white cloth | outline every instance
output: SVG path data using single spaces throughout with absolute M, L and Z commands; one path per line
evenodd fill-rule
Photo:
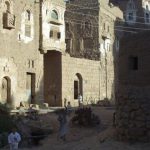
M 8 137 L 8 142 L 10 146 L 10 150 L 17 150 L 18 149 L 18 145 L 21 140 L 21 137 L 19 133 L 17 132 L 13 133 L 10 133 Z
M 79 94 L 78 99 L 79 103 L 82 103 L 83 102 L 81 94 L 80 96 Z

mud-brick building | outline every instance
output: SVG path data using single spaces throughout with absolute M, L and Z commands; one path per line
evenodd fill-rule
M 136 1 L 132 0 L 126 0 L 118 2 L 118 3 L 124 12 L 125 25 L 124 28 L 129 31 L 134 31 L 134 33 L 125 35 L 120 42 L 120 46 L 118 58 L 118 71 L 117 69 L 118 84 L 116 88 L 116 127 L 118 134 L 119 139 L 123 140 L 138 141 L 150 141 L 150 117 L 149 119 L 150 113 L 150 96 L 149 92 L 150 88 L 150 72 L 148 66 L 150 57 L 149 52 L 149 46 L 150 48 L 149 40 L 150 34 L 148 29 L 149 27 L 149 13 L 150 15 L 149 6 L 150 2 L 147 0 Z M 125 28 L 129 26 L 133 28 Z
M 39 102 L 37 101 L 43 100 L 43 55 L 40 54 L 39 50 L 39 8 L 37 4 L 32 0 L 29 1 L 25 0 L 0 0 L 0 103 L 6 103 L 11 105 L 18 106 L 21 101 L 27 101 L 30 103 Z
M 150 1 L 148 0 L 121 0 L 123 1 L 117 0 L 110 0 L 110 2 L 114 5 L 118 7 L 123 11 L 125 23 L 126 26 L 130 26 L 143 27 L 141 26 L 149 27 L 150 19 Z
M 122 39 L 121 44 L 121 50 L 119 56 L 119 70 L 118 74 L 119 80 L 119 86 L 117 87 L 116 110 L 116 119 L 117 131 L 120 139 L 127 140 L 142 141 L 146 141 L 150 140 L 150 105 L 150 92 L 149 94 L 150 86 L 150 78 L 149 63 L 150 55 L 149 48 L 150 46 L 149 41 L 150 33 L 148 32 L 142 32 L 144 33 L 134 34 Z

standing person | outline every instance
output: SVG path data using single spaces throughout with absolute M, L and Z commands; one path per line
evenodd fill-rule
M 66 109 L 67 101 L 67 100 L 68 99 L 64 98 L 64 106 Z
M 20 135 L 17 131 L 16 128 L 13 128 L 12 131 L 8 136 L 8 142 L 10 146 L 10 150 L 18 150 L 18 146 L 21 140 L 21 136 Z
M 69 117 L 72 111 L 72 107 L 70 101 L 69 101 L 66 108 L 68 116 L 69 114 Z
M 81 107 L 83 102 L 82 96 L 79 92 L 78 99 L 79 107 Z
M 59 138 L 60 138 L 64 141 L 66 141 L 66 135 L 68 131 L 68 125 L 66 112 L 67 111 L 63 110 L 59 112 L 58 120 L 59 122 L 59 126 L 60 124 L 59 129 L 59 136 L 58 134 Z

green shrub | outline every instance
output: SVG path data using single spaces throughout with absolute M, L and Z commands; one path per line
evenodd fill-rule
M 1 114 L 0 117 L 0 133 L 12 131 L 11 130 L 14 126 L 15 128 L 15 124 L 13 120 L 9 115 L 5 115 Z

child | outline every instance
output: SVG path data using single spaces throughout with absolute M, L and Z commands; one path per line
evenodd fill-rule
M 18 150 L 18 146 L 20 141 L 21 141 L 21 136 L 20 135 L 16 130 L 16 128 L 13 128 L 12 131 L 8 136 L 8 142 L 10 146 L 10 150 Z
M 66 108 L 68 116 L 69 114 L 69 117 L 72 111 L 72 107 L 70 101 L 69 101 Z

